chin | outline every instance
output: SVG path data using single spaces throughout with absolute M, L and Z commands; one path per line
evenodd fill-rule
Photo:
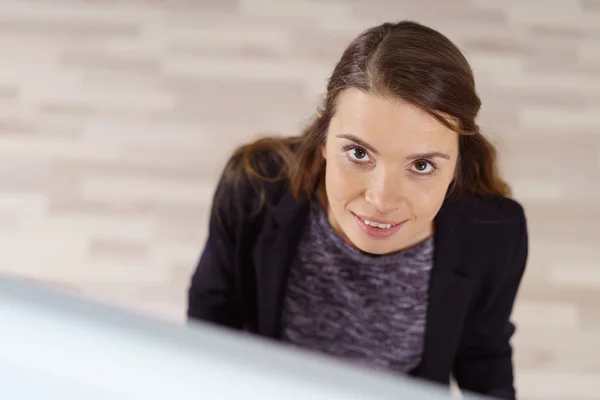
M 383 255 L 388 254 L 394 252 L 393 250 L 386 248 L 381 248 L 381 246 L 366 246 L 364 247 L 359 247 L 359 250 L 365 253 L 367 253 L 373 255 Z
M 352 235 L 348 235 L 349 240 L 354 247 L 363 252 L 375 255 L 382 255 L 395 252 L 402 246 L 398 243 L 384 239 L 373 239 L 368 237 L 361 232 L 352 233 L 355 233 Z

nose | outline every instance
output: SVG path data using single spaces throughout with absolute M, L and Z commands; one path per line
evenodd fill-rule
M 396 210 L 401 207 L 404 200 L 402 193 L 402 174 L 396 170 L 394 171 L 380 171 L 373 174 L 370 185 L 365 193 L 366 202 L 374 207 L 382 214 L 388 214 Z

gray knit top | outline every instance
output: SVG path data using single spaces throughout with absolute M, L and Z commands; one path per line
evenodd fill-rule
M 310 217 L 302 236 L 297 257 L 290 270 L 282 317 L 282 340 L 288 343 L 368 366 L 394 372 L 407 373 L 419 364 L 422 356 L 428 299 L 429 278 L 433 263 L 434 239 L 430 238 L 415 247 L 396 253 L 379 256 L 367 254 L 350 246 L 333 230 L 321 205 L 316 200 L 311 207 Z

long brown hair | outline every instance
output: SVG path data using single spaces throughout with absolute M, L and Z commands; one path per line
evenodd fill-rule
M 510 188 L 501 178 L 498 171 L 495 148 L 480 132 L 475 120 L 481 106 L 481 102 L 476 92 L 472 69 L 461 52 L 447 37 L 432 29 L 412 21 L 404 21 L 397 23 L 386 23 L 366 30 L 350 43 L 337 64 L 328 82 L 326 97 L 319 117 L 315 118 L 298 137 L 267 137 L 245 145 L 236 150 L 231 162 L 225 169 L 222 181 L 226 186 L 239 184 L 241 176 L 249 177 L 251 182 L 259 180 L 286 179 L 294 196 L 311 196 L 324 173 L 325 163 L 319 148 L 325 141 L 330 120 L 335 112 L 338 95 L 345 89 L 353 88 L 394 99 L 399 99 L 423 110 L 437 119 L 446 126 L 459 134 L 459 156 L 455 177 L 448 192 L 448 196 L 457 197 L 472 195 L 487 197 L 510 196 Z M 261 164 L 259 154 L 265 152 L 277 155 L 283 166 L 278 176 L 268 176 L 268 166 Z M 255 185 L 262 204 L 265 195 L 259 190 L 260 185 Z

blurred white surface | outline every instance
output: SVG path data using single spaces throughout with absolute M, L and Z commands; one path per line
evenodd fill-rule
M 302 400 L 401 399 L 442 399 L 450 397 L 450 390 L 392 375 L 371 371 L 286 347 L 247 335 L 201 324 L 186 327 L 174 325 L 132 313 L 88 302 L 17 281 L 2 279 L 0 283 L 0 384 L 3 399 L 19 400 L 42 399 L 85 399 L 136 400 L 201 398 L 220 399 Z

